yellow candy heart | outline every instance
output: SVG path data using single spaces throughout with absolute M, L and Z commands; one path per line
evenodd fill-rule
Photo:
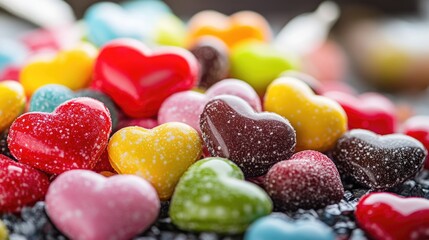
M 83 44 L 73 49 L 58 52 L 55 56 L 40 56 L 32 60 L 26 65 L 23 68 L 20 75 L 20 81 L 24 88 L 27 95 L 31 96 L 38 88 L 47 84 L 61 84 L 73 90 L 77 90 L 86 87 L 91 80 L 93 65 L 97 52 L 96 48 L 88 44 Z
M 315 95 L 308 85 L 297 79 L 289 77 L 280 77 L 270 84 L 266 92 L 264 106 L 266 111 L 274 112 L 288 119 L 296 131 L 297 137 L 297 142 L 296 151 L 311 149 L 312 150 L 325 151 L 333 147 L 338 139 L 347 129 L 347 117 L 341 106 L 336 102 L 325 97 Z
M 134 174 L 142 177 L 149 181 L 156 189 L 161 200 L 168 200 L 171 196 L 178 181 L 183 174 L 194 162 L 200 158 L 202 150 L 202 143 L 200 138 L 198 132 L 188 125 L 181 123 L 171 122 L 159 126 L 151 130 L 146 129 L 139 127 L 130 127 L 124 128 L 115 133 L 110 140 L 108 147 L 109 160 L 116 171 L 121 174 Z
M 1 132 L 10 126 L 13 121 L 22 113 L 25 107 L 26 98 L 24 92 L 24 90 L 20 83 L 13 81 L 5 81 L 0 83 L 0 132 Z

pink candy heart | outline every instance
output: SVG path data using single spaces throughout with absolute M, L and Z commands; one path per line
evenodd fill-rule
M 124 240 L 129 239 L 147 229 L 156 219 L 158 215 L 160 207 L 160 203 L 155 189 L 145 180 L 136 176 L 128 175 L 117 175 L 107 178 L 88 170 L 72 170 L 62 174 L 51 184 L 46 197 L 46 207 L 47 213 L 55 225 L 60 230 L 71 239 L 100 240 L 109 239 Z

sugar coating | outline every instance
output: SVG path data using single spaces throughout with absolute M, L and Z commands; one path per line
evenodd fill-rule
M 112 239 L 123 240 L 130 239 L 150 226 L 156 219 L 158 215 L 160 207 L 160 203 L 155 190 L 147 181 L 138 177 L 129 175 L 117 175 L 107 178 L 88 170 L 73 170 L 62 174 L 52 183 L 46 196 L 46 211 L 50 218 L 59 229 L 71 239 L 85 239 L 89 240 L 106 239 Z
M 369 131 L 360 129 L 356 129 L 348 132 L 340 138 L 333 152 L 334 160 L 340 170 L 350 176 L 357 182 L 367 187 L 377 189 L 389 188 L 395 186 L 416 175 L 420 170 L 426 158 L 427 151 L 421 143 L 413 138 L 400 134 L 393 134 L 381 136 Z
M 205 107 L 200 120 L 200 125 L 204 141 L 211 155 L 229 159 L 237 164 L 242 170 L 246 177 L 253 177 L 260 176 L 266 173 L 271 166 L 278 162 L 289 158 L 294 153 L 296 142 L 296 138 L 295 131 L 286 119 L 274 113 L 255 113 L 253 109 L 243 100 L 234 96 L 223 95 L 212 99 Z
M 0 154 L 0 212 L 9 211 L 19 211 L 23 206 L 31 204 L 44 198 L 49 186 L 49 179 L 47 175 L 27 165 L 16 162 L 3 155 Z
M 25 93 L 23 88 L 20 83 L 13 81 L 5 81 L 0 83 L 0 133 L 7 129 L 10 125 L 24 110 L 26 99 Z
M 342 198 L 344 194 L 344 189 L 341 182 L 340 176 L 333 162 L 325 155 L 316 151 L 307 150 L 295 154 L 288 160 L 282 161 L 274 165 L 267 174 L 265 180 L 265 187 L 268 193 L 280 209 L 289 210 L 295 210 L 299 208 L 308 209 L 315 209 L 324 207 L 330 204 L 338 203 Z
M 162 200 L 169 200 L 179 179 L 189 166 L 201 157 L 202 143 L 197 131 L 191 127 L 182 123 L 174 122 L 161 125 L 151 130 L 138 127 L 130 127 L 124 128 L 115 133 L 109 142 L 108 151 L 110 161 L 113 167 L 118 173 L 138 175 L 147 180 L 154 186 Z
M 177 186 L 171 201 L 170 210 L 170 215 L 174 224 L 183 230 L 192 231 L 211 231 L 221 233 L 239 233 L 244 231 L 250 223 L 257 219 L 270 213 L 272 209 L 272 204 L 268 195 L 259 187 L 251 183 L 244 181 L 244 177 L 242 171 L 232 162 L 226 159 L 220 158 L 206 158 L 195 163 L 182 176 Z
M 48 112 L 48 113 L 52 112 L 60 105 L 66 101 L 70 100 L 70 99 L 74 98 L 74 93 L 68 88 L 62 85 L 54 84 L 49 84 L 39 88 L 35 91 L 31 98 L 30 103 L 29 111 L 32 112 Z
M 111 121 L 108 109 L 99 101 L 89 98 L 76 98 L 66 102 L 61 105 L 52 113 L 42 113 L 36 112 L 23 114 L 12 124 L 8 137 L 9 148 L 12 154 L 19 161 L 51 174 L 58 174 L 71 169 L 92 169 L 99 160 L 101 155 L 106 148 L 111 130 Z

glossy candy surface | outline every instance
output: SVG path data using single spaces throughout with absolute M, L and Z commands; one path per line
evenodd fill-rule
M 113 41 L 103 47 L 100 52 L 95 65 L 93 86 L 110 96 L 121 108 L 127 115 L 136 118 L 155 116 L 164 100 L 174 93 L 191 89 L 196 85 L 198 72 L 198 64 L 194 56 L 186 50 L 172 47 L 162 49 L 152 52 L 142 43 L 128 39 L 122 39 Z
M 20 162 L 24 163 L 51 174 L 58 174 L 68 170 L 80 168 L 87 169 L 93 169 L 107 145 L 112 126 L 109 112 L 105 106 L 99 101 L 89 98 L 77 98 L 68 101 L 57 107 L 53 113 L 46 113 L 32 112 L 21 115 L 12 125 L 8 137 L 9 148 L 13 156 Z
M 118 175 L 107 178 L 93 172 L 85 170 L 73 170 L 62 174 L 54 180 L 49 189 L 46 199 L 46 210 L 49 217 L 59 229 L 71 239 L 83 239 L 92 240 L 111 239 L 126 240 L 147 229 L 155 220 L 159 212 L 160 204 L 155 189 L 146 181 L 136 176 L 124 175 Z
M 242 170 L 246 177 L 255 177 L 265 174 L 271 166 L 278 162 L 289 158 L 295 150 L 296 140 L 295 131 L 286 119 L 274 113 L 257 113 L 243 100 L 237 97 L 233 96 L 222 95 L 212 99 L 205 107 L 200 120 L 200 125 L 204 141 L 212 157 L 213 156 L 227 158 L 236 163 Z
M 334 161 L 341 172 L 352 177 L 355 181 L 364 186 L 377 189 L 389 188 L 395 186 L 416 175 L 420 170 L 427 156 L 427 151 L 421 143 L 412 137 L 400 134 L 394 134 L 382 136 L 378 135 L 366 130 L 356 129 L 346 133 L 339 139 L 333 152 Z
M 386 193 L 371 193 L 361 198 L 357 206 L 356 213 L 356 217 L 359 224 L 372 238 L 377 239 L 403 240 L 404 239 L 429 239 L 429 200 L 422 198 L 406 198 L 398 196 L 394 194 Z
M 297 210 L 298 208 L 309 209 L 316 209 L 324 207 L 330 204 L 338 203 L 342 199 L 344 192 L 339 173 L 334 164 L 327 156 L 319 152 L 307 150 L 295 154 L 289 159 L 275 164 L 268 172 L 265 178 L 265 188 L 276 204 L 280 209 L 291 210 Z
M 8 211 L 12 212 L 19 211 L 24 206 L 33 204 L 37 201 L 43 199 L 49 187 L 49 179 L 47 175 L 27 165 L 20 163 L 18 163 L 5 156 L 0 154 L 0 212 L 4 212 Z
M 124 128 L 115 133 L 110 140 L 108 148 L 109 157 L 111 164 L 116 171 L 121 174 L 134 174 L 142 177 L 150 182 L 156 189 L 161 200 L 169 200 L 179 179 L 189 166 L 201 157 L 202 145 L 198 132 L 186 124 L 180 123 L 167 123 L 150 130 L 138 127 L 130 127 Z
M 429 117 L 427 116 L 417 116 L 409 118 L 403 125 L 403 133 L 414 138 L 418 140 L 423 144 L 426 149 L 429 149 Z M 425 163 L 425 168 L 429 170 L 429 156 L 427 156 Z
M 26 98 L 23 87 L 20 83 L 13 81 L 5 81 L 0 83 L 0 133 L 10 126 L 12 123 L 24 110 Z
M 227 159 L 217 158 L 207 158 L 197 162 L 189 168 L 181 178 L 177 186 L 170 205 L 170 215 L 173 223 L 181 229 L 189 231 L 208 231 L 222 233 L 239 233 L 244 231 L 250 223 L 257 219 L 270 213 L 272 209 L 272 204 L 270 199 L 262 189 L 251 183 L 244 181 L 244 176 L 240 169 L 233 163 Z
M 332 100 L 321 96 L 316 96 L 308 86 L 303 82 L 294 78 L 288 77 L 281 77 L 271 83 L 267 90 L 264 104 L 265 110 L 276 113 L 288 119 L 297 132 L 297 151 L 308 150 L 326 151 L 333 147 L 338 139 L 347 129 L 347 117 L 344 111 L 339 104 Z

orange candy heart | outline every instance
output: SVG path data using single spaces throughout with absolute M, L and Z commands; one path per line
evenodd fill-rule
M 192 45 L 199 37 L 206 35 L 210 35 L 218 38 L 224 41 L 229 48 L 242 41 L 252 39 L 267 42 L 271 39 L 271 30 L 269 24 L 263 16 L 255 12 L 249 11 L 241 11 L 234 14 L 229 17 L 216 11 L 207 10 L 209 11 L 203 11 L 193 16 L 189 22 L 188 33 L 188 44 Z

